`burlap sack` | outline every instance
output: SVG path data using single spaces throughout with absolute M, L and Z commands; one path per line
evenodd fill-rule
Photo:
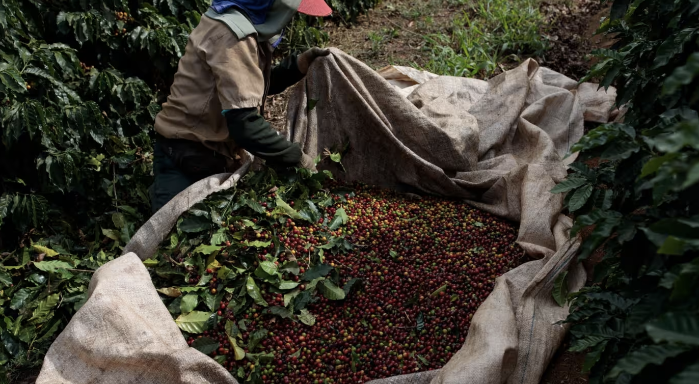
M 567 238 L 571 220 L 560 214 L 563 198 L 548 191 L 567 174 L 562 157 L 582 135 L 584 116 L 605 121 L 615 95 L 596 91 L 596 86 L 578 86 L 574 81 L 529 61 L 487 82 L 470 79 L 424 76 L 416 80 L 407 75 L 392 84 L 360 62 L 335 49 L 330 56 L 317 60 L 305 81 L 291 94 L 287 132 L 312 157 L 326 149 L 349 143 L 351 149 L 342 158 L 347 173 L 335 172 L 344 179 L 465 199 L 472 204 L 497 215 L 520 222 L 518 241 L 533 260 L 499 277 L 493 292 L 476 312 L 464 346 L 441 370 L 384 379 L 378 383 L 537 383 L 567 329 L 553 323 L 566 317 L 568 309 L 559 307 L 551 297 L 553 281 L 561 271 L 569 270 L 568 289 L 577 290 L 584 284 L 585 272 L 573 262 L 578 243 Z M 197 351 L 191 352 L 151 284 L 143 267 L 131 254 L 105 265 L 94 277 L 89 300 L 54 343 L 46 357 L 38 383 L 144 382 L 159 383 L 218 382 L 236 382 L 231 376 L 221 378 L 222 367 Z M 234 185 L 237 178 L 226 180 L 226 175 L 219 175 L 193 185 L 168 204 L 140 229 L 125 251 L 134 251 L 143 259 L 150 258 L 182 213 L 213 191 Z M 83 342 L 86 329 L 96 329 L 92 344 Z M 151 332 L 168 341 L 159 343 L 146 336 Z M 187 353 L 187 365 L 173 366 Z M 125 267 L 135 276 L 125 282 Z M 99 365 L 92 356 L 111 363 Z M 123 328 L 122 332 L 108 332 L 113 328 Z M 146 373 L 142 361 L 151 369 Z

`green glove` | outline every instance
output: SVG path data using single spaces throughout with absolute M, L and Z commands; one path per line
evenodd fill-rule
M 230 137 L 239 146 L 256 156 L 266 160 L 269 165 L 276 168 L 296 166 L 301 160 L 303 153 L 298 144 L 289 141 L 275 130 L 271 126 L 257 111 L 255 108 L 229 110 L 225 114 Z

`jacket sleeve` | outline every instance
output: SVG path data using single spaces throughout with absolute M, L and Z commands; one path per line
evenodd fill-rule
M 241 147 L 254 155 L 266 160 L 269 165 L 275 167 L 283 167 L 298 166 L 303 154 L 300 146 L 287 140 L 276 131 L 271 126 L 258 112 L 256 108 L 246 108 L 226 111 L 224 115 L 226 119 L 230 137 Z
M 297 55 L 291 55 L 283 59 L 281 63 L 273 68 L 271 72 L 270 82 L 270 86 L 268 91 L 268 95 L 273 95 L 281 93 L 289 87 L 295 84 L 306 76 L 299 71 L 297 61 Z

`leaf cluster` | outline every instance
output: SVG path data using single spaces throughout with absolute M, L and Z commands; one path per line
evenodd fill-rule
M 258 344 L 267 336 L 267 330 L 261 328 L 252 330 L 245 321 L 235 323 L 225 318 L 227 314 L 239 315 L 248 311 L 313 326 L 317 320 L 309 306 L 318 300 L 321 295 L 329 300 L 343 300 L 362 283 L 359 279 L 341 278 L 338 269 L 324 262 L 324 254 L 350 251 L 353 247 L 336 231 L 349 221 L 343 207 L 337 207 L 332 216 L 327 209 L 342 201 L 333 199 L 334 193 L 322 187 L 332 177 L 328 171 L 313 174 L 302 168 L 292 173 L 280 175 L 268 168 L 259 172 L 247 174 L 235 189 L 219 193 L 198 204 L 182 217 L 168 239 L 162 246 L 156 258 L 147 261 L 154 282 L 179 327 L 186 335 L 200 334 L 224 322 L 231 348 L 237 361 L 246 358 L 254 362 L 271 356 L 253 353 Z M 292 219 L 295 226 L 318 225 L 316 235 L 327 240 L 313 249 L 292 257 L 291 250 L 278 240 L 280 232 L 290 225 Z M 192 346 L 207 354 L 218 347 L 218 343 L 205 337 Z M 265 298 L 271 295 L 283 296 L 283 305 L 270 303 Z M 240 329 L 250 331 L 246 353 L 242 347 L 244 342 Z M 260 201 L 264 196 L 271 203 L 265 208 Z M 228 303 L 225 309 L 221 308 L 221 302 Z
M 699 273 L 699 214 L 697 203 L 699 190 L 699 2 L 688 0 L 614 0 L 611 5 L 610 17 L 603 23 L 600 32 L 614 35 L 618 40 L 612 48 L 597 51 L 598 62 L 585 79 L 600 79 L 602 88 L 614 85 L 619 89 L 617 106 L 627 109 L 623 122 L 606 124 L 589 131 L 571 150 L 580 154 L 568 178 L 553 188 L 552 193 L 566 193 L 565 203 L 576 216 L 572 234 L 583 233 L 580 259 L 595 255 L 594 285 L 568 296 L 572 310 L 566 321 L 572 324 L 572 350 L 587 352 L 583 370 L 591 372 L 591 382 L 636 383 L 687 383 L 696 381 L 699 364 Z M 565 302 L 563 282 L 557 282 L 556 301 Z

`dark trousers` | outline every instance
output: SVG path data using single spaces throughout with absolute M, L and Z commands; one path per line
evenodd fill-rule
M 207 148 L 200 143 L 186 140 L 167 139 L 157 134 L 154 147 L 154 158 L 153 162 L 154 182 L 150 189 L 150 196 L 153 214 L 170 201 L 176 195 L 198 181 L 211 175 L 226 172 L 226 158 L 218 153 Z

